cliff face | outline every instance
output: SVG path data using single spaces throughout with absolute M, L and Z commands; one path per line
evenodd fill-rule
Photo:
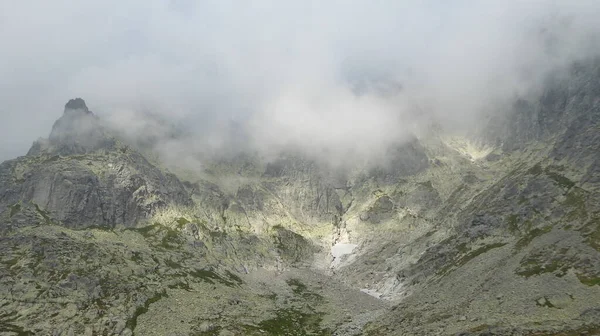
M 35 204 L 51 214 L 52 219 L 60 222 L 67 227 L 82 228 L 93 226 L 113 227 L 117 225 L 132 226 L 141 221 L 149 219 L 159 210 L 172 206 L 189 207 L 192 203 L 190 198 L 181 182 L 173 175 L 162 171 L 148 162 L 141 154 L 122 144 L 110 134 L 93 113 L 88 110 L 82 99 L 74 99 L 66 104 L 63 116 L 57 120 L 48 139 L 38 140 L 26 156 L 5 162 L 0 165 L 0 213 L 17 204 Z
M 600 256 L 598 247 L 599 213 L 598 156 L 600 145 L 598 130 L 600 118 L 598 62 L 574 65 L 567 76 L 552 79 L 538 101 L 518 101 L 516 110 L 506 120 L 499 133 L 497 127 L 490 133 L 503 134 L 499 145 L 490 156 L 493 161 L 483 160 L 473 167 L 473 177 L 461 184 L 443 204 L 433 221 L 433 229 L 423 236 L 407 244 L 401 239 L 397 239 L 400 250 L 384 249 L 384 257 L 379 249 L 372 249 L 361 257 L 367 260 L 376 256 L 389 268 L 397 270 L 395 278 L 382 276 L 362 277 L 358 281 L 374 280 L 384 295 L 400 290 L 406 297 L 395 309 L 369 328 L 372 335 L 396 333 L 425 334 L 460 332 L 467 335 L 499 334 L 525 334 L 598 333 L 600 282 Z M 385 268 L 376 266 L 374 275 Z
M 206 162 L 202 173 L 174 175 L 148 161 L 140 152 L 116 138 L 79 98 L 69 102 L 47 139 L 37 141 L 27 155 L 0 164 L 1 299 L 0 316 L 19 316 L 0 326 L 9 331 L 84 333 L 155 334 L 174 329 L 181 334 L 283 334 L 290 332 L 325 335 L 453 335 L 457 333 L 468 335 L 553 335 L 599 331 L 600 295 L 600 67 L 597 60 L 574 65 L 568 73 L 550 78 L 540 98 L 517 101 L 512 112 L 494 121 L 476 140 L 446 136 L 440 132 L 389 148 L 385 164 L 334 169 L 296 153 L 286 153 L 267 162 L 249 154 Z M 16 315 L 20 304 L 28 305 L 26 315 Z M 50 310 L 56 313 L 47 322 L 44 316 Z M 254 313 L 242 317 L 251 305 Z

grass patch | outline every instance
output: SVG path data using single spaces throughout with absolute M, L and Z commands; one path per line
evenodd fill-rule
M 434 314 L 430 316 L 426 321 L 427 324 L 435 323 L 436 322 L 445 320 L 450 318 L 454 315 L 448 314 Z
M 545 174 L 551 179 L 555 181 L 559 186 L 564 188 L 569 189 L 575 186 L 575 182 L 574 182 L 566 177 L 555 172 L 549 171 L 547 167 L 545 170 Z
M 181 228 L 185 225 L 189 223 L 190 223 L 190 221 L 183 217 L 181 217 L 176 219 L 176 223 L 177 223 L 179 228 Z
M 536 305 L 541 307 L 556 308 L 545 296 L 543 302 L 544 303 L 540 303 L 541 300 L 536 300 Z
M 569 189 L 575 186 L 575 182 L 560 174 L 555 171 L 563 171 L 564 168 L 556 166 L 549 166 L 545 168 L 542 168 L 540 163 L 538 163 L 531 168 L 526 172 L 531 175 L 539 175 L 543 173 L 558 184 L 561 187 Z
M 240 278 L 228 272 L 228 276 L 233 276 L 236 278 L 227 279 L 224 277 L 211 270 L 207 270 L 203 269 L 204 270 L 195 270 L 188 273 L 192 277 L 211 284 L 215 284 L 217 282 L 229 287 L 235 287 L 241 285 L 242 281 Z
M 10 211 L 9 218 L 11 218 L 15 215 L 21 211 L 21 205 L 20 203 L 16 203 L 10 207 Z
M 23 327 L 7 322 L 0 322 L 0 332 L 3 333 L 10 333 L 11 335 L 20 336 L 32 336 L 36 335 L 34 333 L 29 331 L 25 331 Z
M 584 226 L 578 229 L 583 237 L 585 238 L 585 242 L 591 247 L 600 252 L 600 218 L 594 217 L 587 222 Z
M 596 285 L 600 286 L 600 277 L 596 276 L 588 276 L 584 274 L 577 274 L 577 276 L 580 282 L 588 286 L 596 286 Z
M 60 159 L 60 155 L 55 155 L 50 157 L 46 159 L 45 159 L 43 163 L 48 163 L 58 161 Z
M 238 276 L 229 271 L 225 271 L 226 274 L 230 280 L 234 282 L 238 285 L 239 285 L 243 284 L 243 280 Z
M 209 233 L 210 237 L 214 240 L 219 240 L 219 241 L 224 239 L 227 238 L 227 233 L 223 231 L 216 231 L 211 230 Z
M 171 250 L 176 248 L 180 246 L 182 238 L 180 236 L 179 231 L 173 229 L 162 225 L 157 223 L 143 227 L 137 228 L 130 228 L 128 229 L 136 232 L 140 234 L 145 238 L 155 240 L 153 245 L 157 245 L 162 248 L 167 250 Z
M 173 249 L 179 246 L 180 240 L 179 234 L 177 231 L 167 228 L 166 231 L 167 231 L 163 238 L 162 237 L 160 246 L 166 249 Z
M 424 182 L 418 182 L 417 184 L 424 187 L 429 190 L 434 190 L 434 188 L 431 181 L 428 181 Z
M 181 289 L 185 290 L 189 292 L 193 291 L 192 289 L 187 282 L 178 282 L 175 284 L 168 285 L 168 288 L 173 289 Z
M 567 213 L 566 219 L 572 221 L 581 221 L 587 219 L 588 215 L 585 202 L 586 196 L 586 192 L 580 188 L 575 188 L 570 190 L 566 197 L 565 201 L 562 203 L 566 206 L 572 210 Z
M 140 252 L 134 251 L 133 253 L 132 251 L 131 261 L 138 263 L 142 262 L 143 260 L 143 259 Z
M 550 226 L 546 226 L 548 227 L 539 228 L 535 228 L 529 231 L 521 238 L 517 241 L 515 245 L 515 249 L 520 250 L 530 244 L 531 241 L 537 237 L 541 236 L 551 231 L 552 227 Z
M 514 234 L 520 231 L 520 230 L 518 225 L 520 216 L 516 214 L 512 214 L 507 217 L 508 228 L 509 232 L 513 233 Z
M 485 245 L 469 252 L 461 256 L 453 262 L 448 263 L 445 267 L 441 268 L 436 274 L 442 276 L 449 272 L 453 268 L 458 268 L 466 264 L 473 259 L 494 249 L 502 247 L 506 245 L 506 243 L 492 243 L 494 244 Z M 457 250 L 458 249 L 466 250 L 466 245 L 462 244 L 457 246 Z
M 114 228 L 109 226 L 93 225 L 89 226 L 85 226 L 87 227 L 72 229 L 75 231 L 80 231 L 97 230 L 107 232 L 114 232 Z
M 533 336 L 570 336 L 593 335 L 600 335 L 600 327 L 597 325 L 592 325 L 588 326 L 584 326 L 577 329 L 570 330 L 556 331 L 542 331 L 529 333 L 528 335 Z
M 469 261 L 481 255 L 490 251 L 490 250 L 502 247 L 506 245 L 506 243 L 493 243 L 495 244 L 486 245 L 479 248 L 471 252 L 464 256 L 461 260 L 460 266 L 464 265 L 465 264 Z
M 302 299 L 310 300 L 314 302 L 319 302 L 323 301 L 323 297 L 319 294 L 312 292 L 308 290 L 307 286 L 302 283 L 297 279 L 290 279 L 285 282 L 292 288 L 293 293 L 297 296 L 304 298 Z
M 176 262 L 171 259 L 166 259 L 165 261 L 165 265 L 171 268 L 178 269 L 182 268 L 182 265 Z
M 293 263 L 308 259 L 312 256 L 312 253 L 316 251 L 315 247 L 306 238 L 301 235 L 277 225 L 272 228 L 277 232 L 273 236 L 275 246 L 277 247 L 282 258 L 286 261 Z
M 129 230 L 134 231 L 140 234 L 146 238 L 152 237 L 154 235 L 152 231 L 157 231 L 161 229 L 161 225 L 157 223 L 154 224 L 138 228 L 130 228 L 126 229 Z
M 425 237 L 430 237 L 436 233 L 438 231 L 436 230 L 430 230 L 432 231 L 428 231 L 424 236 Z
M 489 331 L 491 328 L 491 326 L 487 324 L 483 324 L 479 325 L 470 329 L 469 328 L 469 332 L 478 332 Z
M 4 260 L 0 262 L 1 263 L 5 265 L 9 268 L 17 264 L 19 260 L 19 258 L 14 258 L 12 259 Z
M 320 326 L 323 318 L 321 313 L 315 312 L 304 312 L 297 309 L 289 308 L 275 311 L 276 317 L 262 321 L 256 326 L 244 326 L 245 335 L 273 335 L 308 336 L 308 335 L 321 336 L 331 336 L 333 332 L 329 329 L 325 329 Z
M 596 222 L 596 226 L 594 230 L 588 235 L 587 236 L 587 242 L 591 247 L 600 252 L 600 222 Z
M 531 256 L 528 258 L 523 258 L 520 265 L 522 269 L 515 271 L 516 274 L 527 278 L 545 273 L 553 273 L 557 276 L 560 277 L 564 276 L 571 267 L 572 261 L 566 258 L 556 258 L 547 262 L 542 261 L 540 258 L 546 255 L 546 250 L 540 254 Z M 565 255 L 568 249 L 564 248 L 558 251 L 560 255 Z
M 44 222 L 48 225 L 52 224 L 52 222 L 50 216 L 49 217 L 50 213 L 49 212 L 40 208 L 38 204 L 34 203 L 32 204 L 35 206 L 36 210 L 44 220 Z
M 540 163 L 537 163 L 537 164 L 530 168 L 527 172 L 529 174 L 534 175 L 538 175 L 542 173 L 543 171 L 543 170 Z
M 131 318 L 127 320 L 126 324 L 126 328 L 128 328 L 132 331 L 134 331 L 137 325 L 137 320 L 139 317 L 147 312 L 150 305 L 160 300 L 160 299 L 168 297 L 168 296 L 165 290 L 161 291 L 163 292 L 157 293 L 151 297 L 146 300 L 143 306 L 139 306 L 136 310 Z

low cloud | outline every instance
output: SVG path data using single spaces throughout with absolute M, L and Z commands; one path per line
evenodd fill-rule
M 0 3 L 0 40 L 4 41 L 0 71 L 0 91 L 3 143 L 0 160 L 24 153 L 35 138 L 46 135 L 68 98 L 83 97 L 91 109 L 133 139 L 150 144 L 172 162 L 174 157 L 191 166 L 200 164 L 202 156 L 237 149 L 271 153 L 291 147 L 336 161 L 361 158 L 383 152 L 387 146 L 408 140 L 419 129 L 433 121 L 457 132 L 474 126 L 482 116 L 505 111 L 516 96 L 534 96 L 539 93 L 544 76 L 577 60 L 598 55 L 600 2 L 590 0 L 563 2 L 547 0 L 523 1 L 518 0 L 473 2 L 464 0 L 390 1 L 201 1 L 107 1 L 94 3 L 65 1 L 31 1 Z

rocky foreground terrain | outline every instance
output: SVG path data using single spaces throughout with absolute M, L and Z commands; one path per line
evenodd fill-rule
M 0 164 L 0 335 L 504 335 L 600 335 L 600 61 L 592 60 L 574 65 L 566 73 L 548 79 L 543 93 L 534 100 L 519 99 L 504 117 L 494 119 L 469 136 L 432 131 L 389 149 L 385 164 L 335 169 L 293 151 L 268 160 L 250 154 L 211 160 L 199 172 L 180 171 L 176 162 L 157 162 L 143 149 L 124 140 L 91 112 L 80 98 L 69 101 L 48 138 L 36 141 L 27 155 Z

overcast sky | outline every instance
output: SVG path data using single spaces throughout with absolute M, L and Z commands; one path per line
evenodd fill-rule
M 544 74 L 571 61 L 597 53 L 600 28 L 600 0 L 499 0 L 495 1 L 441 0 L 404 1 L 398 0 L 264 1 L 193 0 L 65 1 L 20 0 L 0 2 L 0 132 L 1 136 L 0 161 L 24 154 L 35 139 L 47 136 L 68 98 L 83 97 L 90 109 L 106 120 L 133 132 L 164 132 L 157 124 L 151 130 L 140 112 L 148 112 L 188 126 L 194 135 L 182 142 L 167 143 L 165 148 L 187 151 L 223 142 L 220 122 L 231 120 L 241 121 L 257 148 L 274 148 L 292 143 L 309 148 L 345 149 L 359 142 L 364 153 L 408 136 L 422 110 L 451 126 L 468 125 L 475 117 L 519 95 L 535 93 Z

